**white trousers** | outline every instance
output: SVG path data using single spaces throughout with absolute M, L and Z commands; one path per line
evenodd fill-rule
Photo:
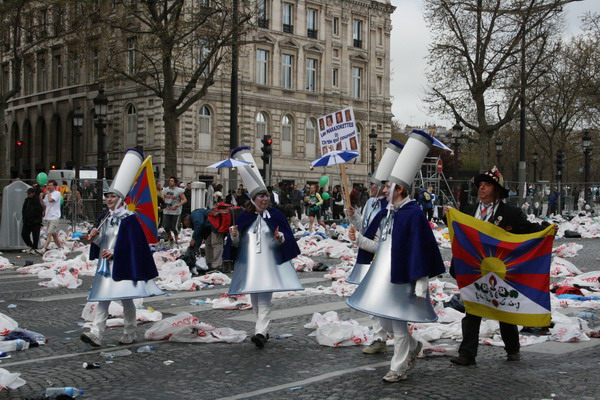
M 91 332 L 95 334 L 101 339 L 106 327 L 106 322 L 109 315 L 108 311 L 111 300 L 107 300 L 105 301 L 99 301 L 96 310 L 94 321 L 94 327 L 92 327 Z M 136 311 L 133 299 L 123 299 L 121 301 L 124 313 L 124 334 L 133 334 L 136 330 Z
M 373 335 L 375 340 L 380 340 L 385 343 L 387 340 L 387 333 L 383 328 L 381 321 L 381 317 L 371 316 L 371 317 L 373 321 L 372 325 L 373 331 Z
M 400 373 L 405 373 L 408 367 L 409 357 L 416 349 L 419 342 L 411 336 L 408 330 L 408 326 L 406 321 L 401 321 L 384 318 L 379 318 L 383 329 L 389 333 L 394 335 L 394 354 L 391 360 L 390 370 Z
M 272 298 L 273 292 L 267 292 L 265 293 L 259 293 L 251 294 L 251 301 L 254 313 L 257 318 L 255 328 L 255 334 L 261 334 L 266 337 L 269 328 L 270 320 Z

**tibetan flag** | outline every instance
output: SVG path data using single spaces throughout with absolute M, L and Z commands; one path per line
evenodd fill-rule
M 549 326 L 551 319 L 551 310 L 549 290 L 551 255 L 554 236 L 553 225 L 542 231 L 530 234 L 512 234 L 491 223 L 476 219 L 455 209 L 450 209 L 446 215 L 448 222 L 452 247 L 453 263 L 460 292 L 467 312 L 471 314 L 512 324 L 527 326 Z
M 158 203 L 156 187 L 151 159 L 149 155 L 138 170 L 134 183 L 125 200 L 129 210 L 135 213 L 143 229 L 149 244 L 153 244 L 158 242 Z

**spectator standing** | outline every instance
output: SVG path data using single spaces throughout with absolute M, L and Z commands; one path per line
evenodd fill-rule
M 168 187 L 163 189 L 163 199 L 165 202 L 166 207 L 163 211 L 163 226 L 168 236 L 168 240 L 174 242 L 176 246 L 178 243 L 178 228 L 179 218 L 182 211 L 182 207 L 187 201 L 184 194 L 184 189 L 177 186 L 178 181 L 176 177 L 170 177 L 168 183 Z
M 431 221 L 433 214 L 433 199 L 431 193 L 421 188 L 419 190 L 418 202 L 427 218 L 428 221 Z
M 186 198 L 187 202 L 183 205 L 182 210 L 182 218 L 186 216 L 191 214 L 191 182 L 188 182 L 184 190 L 184 194 Z
M 21 235 L 23 240 L 29 248 L 23 251 L 32 254 L 37 253 L 42 254 L 38 249 L 40 230 L 41 230 L 43 214 L 43 207 L 40 200 L 39 192 L 33 187 L 27 189 L 27 196 L 23 204 L 22 210 L 23 224 Z
M 95 221 L 94 214 L 94 207 L 96 196 L 96 190 L 95 185 L 90 185 L 89 180 L 84 180 L 82 189 L 81 194 L 83 205 L 83 210 L 84 218 L 88 221 Z
M 298 189 L 298 185 L 294 185 L 292 191 L 291 189 L 290 197 L 290 201 L 293 208 L 297 216 L 297 218 L 299 221 L 302 217 L 302 206 L 303 196 L 304 198 L 302 191 Z
M 332 219 L 338 219 L 345 217 L 344 211 L 344 207 L 343 198 L 340 185 L 335 185 L 332 191 L 331 198 L 333 204 L 332 207 Z
M 61 215 L 65 215 L 68 213 L 66 212 L 67 208 L 68 202 L 71 192 L 66 181 L 63 180 L 59 190 L 62 198 L 61 205 Z
M 552 214 L 556 214 L 557 212 L 557 206 L 560 195 L 556 187 L 553 187 L 552 191 L 551 192 L 548 197 L 548 208 L 547 212 L 546 217 L 550 217 Z
M 44 212 L 44 216 L 43 220 L 46 221 L 47 231 L 47 236 L 43 251 L 49 250 L 48 249 L 51 239 L 53 239 L 58 248 L 62 249 L 62 244 L 58 235 L 58 226 L 61 215 L 61 203 L 60 205 L 61 194 L 57 187 L 57 183 L 54 179 L 47 182 L 47 192 L 43 198 Z

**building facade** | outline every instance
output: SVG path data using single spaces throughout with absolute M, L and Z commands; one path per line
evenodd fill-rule
M 319 156 L 317 118 L 342 108 L 353 106 L 360 140 L 360 158 L 348 166 L 349 177 L 353 183 L 366 183 L 370 156 L 368 135 L 373 128 L 377 134 L 377 158 L 391 137 L 390 50 L 391 14 L 394 10 L 389 1 L 329 0 L 310 1 L 260 0 L 256 17 L 256 26 L 246 38 L 249 43 L 240 48 L 238 118 L 239 144 L 252 147 L 260 168 L 260 140 L 265 134 L 273 137 L 272 183 L 287 180 L 301 184 L 318 180 L 322 174 L 338 175 L 336 170 L 310 170 L 310 161 Z M 34 178 L 37 173 L 52 168 L 95 167 L 97 158 L 97 134 L 93 118 L 93 99 L 97 93 L 102 55 L 93 47 L 72 49 L 66 44 L 57 43 L 27 56 L 24 60 L 22 93 L 11 99 L 5 120 L 12 144 L 22 140 L 22 148 L 11 148 L 12 175 L 20 174 L 25 178 Z M 151 156 L 159 179 L 169 178 L 163 175 L 165 137 L 163 127 L 161 102 L 149 90 L 124 79 L 104 80 L 104 89 L 109 101 L 106 133 L 108 137 L 106 177 L 110 178 L 116 172 L 124 149 L 138 147 Z M 178 119 L 178 176 L 187 181 L 210 175 L 225 181 L 227 172 L 205 168 L 229 155 L 230 84 L 228 67 L 222 66 L 223 70 L 205 96 Z M 73 113 L 77 108 L 85 115 L 82 130 L 73 127 Z M 2 61 L 2 78 L 11 79 L 4 71 L 11 67 L 8 59 Z

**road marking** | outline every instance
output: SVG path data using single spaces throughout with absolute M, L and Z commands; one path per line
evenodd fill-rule
M 241 399 L 258 396 L 278 391 L 295 387 L 304 386 L 328 379 L 340 376 L 365 370 L 365 369 L 378 368 L 386 366 L 389 366 L 389 361 L 383 362 L 356 367 L 327 373 L 302 380 L 280 385 L 270 387 L 249 392 L 237 394 L 233 396 L 223 397 L 217 400 L 232 400 Z
M 0 276 L 0 281 L 11 279 L 18 278 L 33 280 L 38 279 L 37 275 L 32 275 L 14 274 L 9 274 L 11 275 Z M 0 283 L 4 283 L 5 282 L 0 282 Z
M 333 311 L 343 309 L 347 309 L 348 307 L 344 301 L 340 302 L 320 303 L 319 304 L 299 307 L 277 310 L 273 310 L 271 314 L 271 320 L 281 319 L 308 314 L 312 314 L 315 312 L 320 312 Z M 229 320 L 243 321 L 250 322 L 255 322 L 256 318 L 253 313 L 245 315 L 226 318 Z

